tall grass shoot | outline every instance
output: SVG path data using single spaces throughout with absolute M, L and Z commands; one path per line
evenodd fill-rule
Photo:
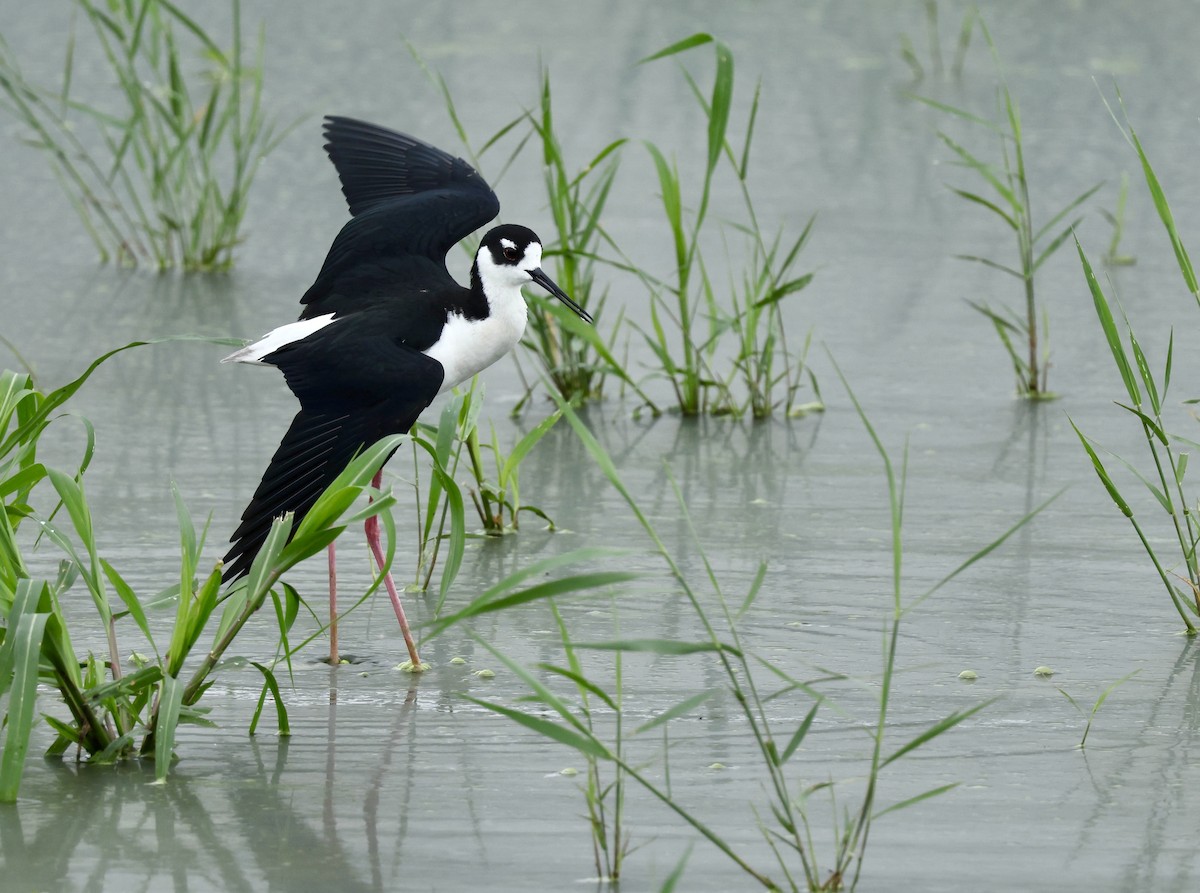
M 1019 396 L 1032 399 L 1053 398 L 1048 388 L 1049 355 L 1048 318 L 1044 307 L 1037 302 L 1036 273 L 1070 236 L 1083 218 L 1079 217 L 1063 223 L 1103 185 L 1095 184 L 1062 207 L 1043 224 L 1036 227 L 1026 164 L 1026 152 L 1018 105 L 1003 76 L 998 51 L 982 19 L 978 25 L 991 50 L 1000 81 L 997 96 L 997 111 L 994 118 L 983 118 L 965 110 L 918 95 L 914 98 L 948 115 L 991 132 L 999 142 L 999 163 L 986 161 L 941 130 L 938 136 L 951 151 L 957 164 L 974 174 L 985 190 L 980 192 L 954 186 L 948 187 L 963 200 L 984 209 L 997 218 L 1014 237 L 1017 256 L 1016 265 L 977 255 L 958 255 L 961 259 L 978 263 L 1018 280 L 1023 298 L 1019 311 L 1007 306 L 993 307 L 984 302 L 969 300 L 969 305 L 990 321 L 1012 364 Z
M 72 0 L 87 28 L 79 41 L 73 31 L 68 40 L 60 83 L 52 87 L 28 80 L 13 49 L 0 38 L 0 104 L 30 132 L 30 143 L 42 150 L 104 262 L 198 271 L 230 268 L 258 164 L 277 144 L 279 135 L 261 105 L 263 34 L 259 34 L 256 58 L 247 59 L 243 43 L 240 0 L 230 0 L 233 24 L 230 48 L 224 49 L 195 19 L 170 0 Z M 76 53 L 84 46 L 101 54 L 118 88 L 115 96 L 98 95 L 75 79 Z
M 673 269 L 664 281 L 637 267 L 622 253 L 623 267 L 638 276 L 650 294 L 650 326 L 640 331 L 659 368 L 651 376 L 668 381 L 678 410 L 682 415 L 719 414 L 764 418 L 779 410 L 789 415 L 821 407 L 819 397 L 802 408 L 796 395 L 806 379 L 815 382 L 805 364 L 805 352 L 788 349 L 781 301 L 811 284 L 812 273 L 797 275 L 794 269 L 812 228 L 812 219 L 795 239 L 767 236 L 756 214 L 747 179 L 762 86 L 757 84 L 742 135 L 736 136 L 729 131 L 734 98 L 734 57 L 727 44 L 700 32 L 675 43 L 642 60 L 646 63 L 672 57 L 711 44 L 716 62 L 711 90 L 705 91 L 685 68 L 683 74 L 706 119 L 704 172 L 696 196 L 688 199 L 677 165 L 654 143 L 645 143 L 657 173 L 662 209 L 673 243 Z M 743 200 L 743 219 L 730 230 L 743 236 L 743 245 L 730 253 L 729 300 L 722 300 L 724 290 L 712 278 L 701 247 L 707 235 L 715 177 L 723 166 L 734 176 Z M 734 359 L 726 372 L 718 368 L 722 348 L 731 340 Z
M 1161 374 L 1157 376 L 1122 307 L 1118 304 L 1123 325 L 1119 328 L 1111 301 L 1078 240 L 1076 244 L 1082 268 L 1111 357 L 1120 375 L 1128 403 L 1116 402 L 1141 427 L 1151 468 L 1143 471 L 1125 459 L 1116 457 L 1141 483 L 1165 516 L 1176 556 L 1172 560 L 1159 553 L 1158 538 L 1146 532 L 1130 500 L 1118 485 L 1094 441 L 1075 426 L 1080 442 L 1107 493 L 1134 529 L 1189 637 L 1196 637 L 1200 611 L 1200 562 L 1196 556 L 1200 540 L 1200 524 L 1194 511 L 1195 497 L 1184 488 L 1190 453 L 1197 446 L 1194 440 L 1173 433 L 1164 414 L 1172 378 L 1175 337 L 1170 335 Z M 1200 289 L 1192 262 L 1180 235 L 1165 192 L 1136 133 L 1129 127 L 1126 136 L 1137 154 L 1150 196 L 1173 248 L 1184 286 L 1200 306 Z

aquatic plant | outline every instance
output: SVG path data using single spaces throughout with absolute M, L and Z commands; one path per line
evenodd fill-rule
M 841 890 L 855 887 L 874 819 L 947 791 L 955 785 L 943 785 L 881 808 L 876 804 L 878 780 L 886 767 L 966 720 L 987 704 L 951 713 L 898 746 L 886 748 L 901 621 L 924 600 L 995 549 L 1040 511 L 1027 515 L 920 595 L 905 600 L 902 590 L 902 539 L 905 463 L 898 472 L 852 392 L 850 396 L 885 466 L 891 512 L 893 576 L 883 628 L 884 659 L 878 713 L 868 729 L 872 744 L 865 792 L 856 809 L 843 813 L 834 800 L 835 846 L 827 875 L 821 868 L 806 804 L 813 793 L 834 790 L 832 781 L 798 789 L 789 776 L 789 762 L 804 742 L 820 708 L 829 701 L 816 687 L 841 675 L 806 681 L 795 678 L 780 666 L 748 650 L 740 637 L 739 621 L 753 606 L 768 572 L 764 561 L 747 591 L 735 605 L 729 601 L 700 543 L 680 490 L 675 486 L 677 501 L 705 569 L 708 598 L 693 585 L 625 484 L 608 454 L 566 403 L 559 407 L 598 466 L 630 508 L 685 597 L 704 633 L 700 639 L 623 638 L 600 642 L 577 642 L 563 632 L 566 665 L 539 664 L 539 670 L 573 680 L 580 698 L 573 703 L 555 693 L 535 674 L 488 645 L 484 645 L 531 689 L 528 699 L 553 712 L 553 719 L 483 699 L 468 698 L 542 736 L 571 747 L 590 761 L 611 763 L 623 784 L 634 783 L 656 798 L 765 889 Z M 746 734 L 766 776 L 767 811 L 755 815 L 787 884 L 778 884 L 764 869 L 754 866 L 669 787 L 669 762 L 662 784 L 625 754 L 620 729 L 621 700 L 584 672 L 577 653 L 584 650 L 615 654 L 638 653 L 672 657 L 699 654 L 709 656 L 720 665 L 724 684 L 746 724 Z M 666 728 L 670 720 L 689 713 L 720 692 L 716 689 L 697 693 L 642 724 L 632 734 Z M 768 704 L 799 693 L 811 701 L 799 724 L 779 730 Z M 438 622 L 444 626 L 490 611 L 527 603 L 527 599 L 498 606 L 495 597 L 481 597 L 461 612 Z M 618 723 L 615 747 L 598 733 L 591 697 L 608 707 Z M 763 672 L 778 688 L 767 693 L 762 684 Z
M 299 594 L 279 577 L 300 560 L 323 549 L 347 525 L 387 511 L 395 500 L 382 493 L 362 510 L 349 512 L 377 469 L 402 438 L 383 440 L 357 458 L 320 499 L 289 539 L 291 517 L 278 519 L 247 577 L 222 594 L 220 567 L 199 575 L 204 531 L 197 532 L 177 489 L 174 493 L 180 532 L 179 582 L 152 597 L 139 596 L 98 550 L 95 521 L 87 500 L 84 478 L 94 450 L 91 425 L 85 421 L 82 459 L 70 472 L 48 467 L 37 456 L 53 415 L 107 358 L 147 342 L 134 342 L 97 359 L 79 378 L 50 393 L 39 392 L 24 373 L 0 372 L 0 572 L 0 695 L 8 694 L 0 759 L 0 801 L 15 800 L 38 709 L 39 681 L 55 689 L 68 716 L 56 716 L 48 705 L 40 713 L 56 734 L 47 754 L 61 755 L 74 745 L 99 764 L 135 756 L 153 757 L 159 780 L 168 773 L 180 723 L 207 723 L 207 709 L 199 703 L 217 672 L 230 664 L 224 657 L 241 628 L 271 598 L 279 626 L 281 650 L 289 653 L 288 632 L 299 610 Z M 106 653 L 80 655 L 72 643 L 71 629 L 87 622 L 63 610 L 63 595 L 80 583 L 90 597 Z M 26 524 L 64 555 L 55 578 L 34 578 L 22 553 Z M 264 678 L 264 699 L 269 690 L 278 711 L 280 733 L 287 734 L 287 716 L 272 668 L 252 661 Z M 165 649 L 152 633 L 149 616 L 174 605 L 176 614 Z M 134 636 L 136 648 L 122 649 L 118 639 Z M 204 634 L 215 619 L 210 639 Z
M 1068 203 L 1036 229 L 1025 160 L 1025 148 L 1018 106 L 1004 78 L 998 51 L 981 18 L 978 25 L 991 50 L 1000 81 L 997 93 L 997 114 L 991 120 L 920 95 L 913 98 L 942 112 L 992 132 L 1000 147 L 1000 164 L 986 162 L 940 130 L 937 135 L 953 153 L 957 163 L 973 173 L 996 195 L 992 197 L 948 184 L 948 188 L 965 201 L 988 210 L 1011 231 L 1016 241 L 1017 261 L 1016 267 L 990 258 L 972 255 L 957 255 L 961 259 L 978 263 L 1016 278 L 1022 285 L 1023 301 L 1021 312 L 1006 306 L 994 308 L 983 302 L 968 300 L 969 305 L 990 321 L 1013 366 L 1019 396 L 1034 399 L 1053 398 L 1047 387 L 1049 349 L 1048 320 L 1044 308 L 1039 308 L 1035 287 L 1037 271 L 1071 235 L 1082 218 L 1076 218 L 1063 225 L 1063 221 L 1093 195 L 1102 184 L 1095 184 Z
M 534 353 L 550 382 L 566 400 L 585 400 L 602 398 L 605 380 L 611 373 L 634 385 L 611 351 L 623 322 L 623 311 L 612 321 L 603 319 L 608 287 L 599 288 L 596 278 L 597 254 L 602 238 L 600 223 L 618 169 L 621 147 L 628 141 L 622 137 L 611 141 L 574 174 L 570 172 L 555 126 L 549 70 L 542 69 L 539 105 L 527 115 L 541 149 L 545 191 L 555 230 L 554 237 L 547 242 L 544 257 L 553 258 L 555 280 L 569 294 L 582 299 L 597 323 L 589 326 L 571 314 L 562 314 L 556 302 L 542 300 L 540 295 L 534 295 L 524 344 Z M 607 336 L 598 329 L 602 320 L 608 328 Z
M 618 247 L 623 268 L 637 275 L 650 294 L 650 329 L 639 328 L 659 367 L 652 377 L 665 378 L 673 390 L 677 409 L 682 415 L 726 414 L 764 418 L 781 408 L 788 416 L 822 408 L 819 398 L 802 407 L 796 399 L 806 377 L 816 385 L 802 353 L 789 350 L 780 302 L 811 284 L 812 274 L 794 275 L 794 267 L 811 230 L 812 218 L 794 240 L 785 241 L 781 232 L 770 238 L 764 234 L 748 186 L 749 163 L 762 86 L 757 84 L 737 153 L 730 143 L 729 124 L 734 92 L 734 57 L 729 47 L 709 34 L 696 33 L 643 59 L 642 64 L 679 55 L 700 46 L 712 45 L 716 67 L 711 91 L 704 92 L 686 68 L 682 72 L 707 121 L 704 173 L 689 221 L 685 212 L 684 186 L 677 167 L 654 142 L 644 143 L 656 169 L 663 212 L 674 245 L 674 266 L 668 281 L 659 280 L 634 264 Z M 714 179 L 723 159 L 732 173 L 743 198 L 745 218 L 733 228 L 744 235 L 747 261 L 740 274 L 730 272 L 730 306 L 723 305 L 700 246 L 707 229 Z M 713 366 L 727 335 L 735 342 L 734 358 L 727 374 L 716 371 Z M 735 391 L 734 381 L 740 381 L 746 394 Z M 738 269 L 735 259 L 729 258 L 731 271 Z
M 1121 253 L 1120 244 L 1124 234 L 1126 205 L 1128 196 L 1129 178 L 1128 173 L 1122 172 L 1116 205 L 1113 212 L 1101 207 L 1100 213 L 1109 223 L 1112 229 L 1112 235 L 1107 249 L 1103 258 L 1105 264 L 1109 266 L 1133 266 L 1136 262 L 1136 256 Z
M 1078 745 L 1079 749 L 1085 749 L 1087 739 L 1096 716 L 1107 699 L 1115 690 L 1140 672 L 1140 667 L 1121 677 L 1103 689 L 1089 710 L 1085 710 L 1065 689 L 1058 687 L 1056 688 L 1078 712 L 1085 717 L 1086 721 L 1083 734 Z
M 497 536 L 518 530 L 521 512 L 534 514 L 553 528 L 553 519 L 539 507 L 523 503 L 520 494 L 520 466 L 529 453 L 555 424 L 560 416 L 556 411 L 529 430 L 506 453 L 493 427 L 488 443 L 480 441 L 479 418 L 484 402 L 485 385 L 477 375 L 466 390 L 456 389 L 442 409 L 437 426 L 418 421 L 413 433 L 414 462 L 413 478 L 417 504 L 418 562 L 412 589 L 427 592 L 438 561 L 442 541 L 449 541 L 449 557 L 439 585 L 443 599 L 461 561 L 466 537 L 464 514 L 464 490 L 454 478 L 464 466 L 470 480 L 465 489 L 479 517 L 484 535 Z M 432 461 L 430 482 L 424 496 L 421 492 L 420 478 L 423 465 L 422 450 Z M 489 477 L 485 455 L 490 453 L 494 461 L 495 477 Z
M 1140 481 L 1167 517 L 1179 558 L 1173 566 L 1160 556 L 1129 501 L 1125 498 L 1097 451 L 1094 441 L 1071 422 L 1104 488 L 1134 530 L 1185 627 L 1186 635 L 1195 637 L 1200 610 L 1200 563 L 1196 553 L 1200 542 L 1200 521 L 1193 510 L 1196 498 L 1187 496 L 1184 485 L 1190 451 L 1196 447 L 1194 440 L 1172 433 L 1163 414 L 1171 382 L 1174 350 L 1173 331 L 1169 337 L 1161 378 L 1157 378 L 1127 316 L 1119 304 L 1128 348 L 1118 327 L 1111 304 L 1080 243 L 1075 243 L 1100 324 L 1129 402 L 1116 404 L 1131 415 L 1142 430 L 1154 469 L 1144 473 L 1123 458 L 1115 457 Z M 1186 288 L 1200 306 L 1200 288 L 1193 265 L 1176 226 L 1167 196 L 1132 126 L 1124 133 L 1136 151 L 1150 196 L 1169 238 Z
M 925 0 L 924 12 L 931 73 L 934 78 L 942 79 L 946 73 L 943 57 L 939 23 L 939 5 L 937 0 Z M 955 81 L 961 80 L 965 60 L 978 14 L 978 8 L 973 3 L 966 8 L 960 25 L 950 74 Z M 920 56 L 911 37 L 905 33 L 900 33 L 900 57 L 910 67 L 914 81 L 924 80 L 927 70 L 920 60 Z
M 169 0 L 72 0 L 90 28 L 87 38 L 101 53 L 119 87 L 119 101 L 97 96 L 74 79 L 76 36 L 68 38 L 61 83 L 52 88 L 27 80 L 12 49 L 0 38 L 0 94 L 8 111 L 32 132 L 31 143 L 41 149 L 105 263 L 216 271 L 232 265 L 250 190 L 259 162 L 274 148 L 281 136 L 261 109 L 263 36 L 260 30 L 256 60 L 244 60 L 240 0 L 231 0 L 232 44 L 226 51 L 198 22 Z M 191 55 L 202 59 L 206 68 L 199 76 L 187 74 Z

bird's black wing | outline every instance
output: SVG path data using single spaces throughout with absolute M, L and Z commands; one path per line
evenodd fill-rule
M 438 291 L 458 287 L 445 268 L 445 257 L 454 245 L 499 214 L 499 201 L 482 177 L 466 162 L 417 139 L 369 123 L 341 117 L 327 117 L 325 125 L 326 149 L 336 168 L 352 216 L 336 237 L 315 282 L 300 300 L 306 306 L 302 319 L 345 308 L 345 299 L 329 300 L 340 292 L 360 301 L 363 297 L 357 283 L 351 288 L 347 280 L 384 273 L 393 280 Z
M 467 162 L 413 137 L 356 119 L 331 116 L 324 120 L 325 148 L 338 173 L 352 217 L 379 215 L 386 219 L 396 249 L 441 261 L 455 244 L 499 214 L 499 201 L 485 181 Z
M 277 449 L 231 540 L 232 546 L 225 558 L 224 578 L 230 581 L 248 572 L 269 531 L 273 520 L 287 512 L 295 512 L 293 524 L 298 524 L 324 490 L 362 449 L 390 434 L 407 433 L 438 392 L 444 375 L 438 362 L 380 332 L 365 332 L 354 318 L 347 318 L 322 329 L 319 335 L 291 344 L 264 358 L 262 362 L 280 367 L 302 406 Z

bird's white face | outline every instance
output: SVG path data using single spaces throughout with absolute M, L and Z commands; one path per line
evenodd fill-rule
M 481 281 L 486 295 L 496 295 L 513 288 L 518 289 L 532 281 L 532 272 L 541 266 L 542 246 L 537 242 L 531 242 L 523 247 L 508 238 L 499 240 L 499 252 L 482 245 L 476 257 Z M 494 255 L 501 254 L 499 259 Z

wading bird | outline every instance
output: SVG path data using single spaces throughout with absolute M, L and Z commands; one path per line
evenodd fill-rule
M 325 148 L 338 173 L 351 216 L 333 242 L 319 275 L 300 301 L 304 306 L 298 321 L 277 328 L 222 360 L 279 367 L 301 407 L 272 459 L 232 538 L 223 573 L 227 582 L 247 573 L 275 518 L 292 511 L 297 525 L 320 495 L 357 453 L 386 435 L 408 432 L 434 398 L 485 369 L 514 347 L 524 333 L 527 311 L 521 287 L 536 282 L 590 323 L 592 318 L 541 270 L 542 244 L 533 231 L 510 223 L 486 232 L 471 267 L 469 288 L 459 285 L 446 270 L 446 254 L 463 238 L 498 215 L 500 202 L 471 165 L 415 138 L 365 122 L 342 117 L 325 118 Z M 384 580 L 414 668 L 422 667 L 391 573 Z M 366 521 L 367 542 L 380 568 L 386 566 L 377 517 Z M 337 622 L 333 544 L 329 546 L 331 625 Z M 337 661 L 335 632 L 331 636 L 331 658 Z M 381 487 L 381 471 L 372 484 Z

